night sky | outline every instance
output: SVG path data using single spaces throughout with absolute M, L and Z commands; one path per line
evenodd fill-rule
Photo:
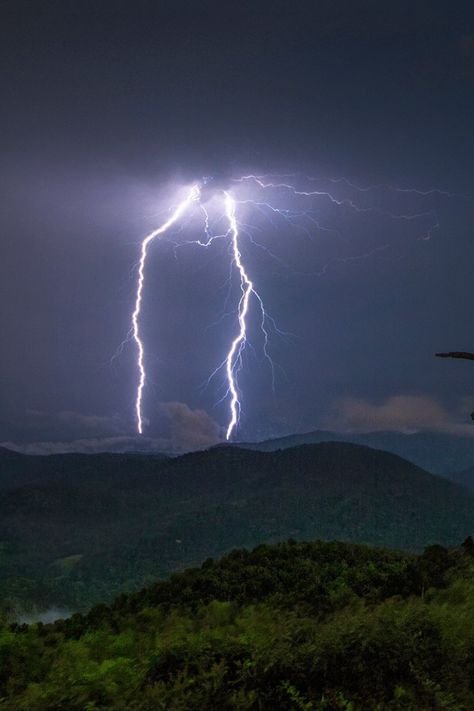
M 150 252 L 142 322 L 149 379 L 144 401 L 147 424 L 144 438 L 135 438 L 134 400 L 137 376 L 133 343 L 118 348 L 129 332 L 141 238 L 161 223 L 186 186 L 208 175 L 243 199 L 268 200 L 280 209 L 310 212 L 289 223 L 266 208 L 241 207 L 242 254 L 267 308 L 287 337 L 272 337 L 269 349 L 276 363 L 275 393 L 254 315 L 250 322 L 253 347 L 246 351 L 239 379 L 243 412 L 237 438 L 247 441 L 317 428 L 473 431 L 468 415 L 474 407 L 474 371 L 471 363 L 435 359 L 438 350 L 474 350 L 472 286 L 474 282 L 474 3 L 421 0 L 254 2 L 77 0 L 30 2 L 3 0 L 0 6 L 1 146 L 0 277 L 0 441 L 32 451 L 123 449 L 182 449 L 204 446 L 221 438 L 229 415 L 222 376 L 203 387 L 237 329 L 235 312 L 219 320 L 223 311 L 234 309 L 239 290 L 235 277 L 228 291 L 229 251 L 224 240 L 208 250 L 156 242 Z M 304 202 L 283 189 L 263 192 L 234 180 L 251 173 L 334 194 L 340 206 L 323 197 Z M 178 244 L 195 238 L 203 224 L 195 214 L 171 238 Z M 386 185 L 437 192 L 426 195 L 390 190 Z M 387 214 L 425 214 L 417 219 L 391 219 Z M 370 190 L 356 190 L 338 177 L 362 188 L 383 185 Z M 360 213 L 350 208 L 350 200 L 365 209 Z

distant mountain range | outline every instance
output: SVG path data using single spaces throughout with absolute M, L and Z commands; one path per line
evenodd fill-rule
M 59 605 L 82 609 L 99 600 L 110 600 L 123 589 L 134 590 L 151 581 L 235 548 L 288 539 L 335 539 L 417 550 L 430 543 L 457 544 L 474 531 L 474 497 L 465 488 L 429 473 L 393 454 L 347 443 L 323 443 L 270 452 L 251 451 L 229 446 L 172 458 L 144 455 L 59 455 L 39 457 L 0 452 L 0 598 L 34 602 L 40 606 Z
M 318 430 L 301 434 L 295 434 L 255 443 L 244 442 L 233 445 L 248 449 L 263 451 L 275 451 L 279 449 L 285 449 L 305 444 L 316 444 L 324 442 L 347 442 L 379 449 L 396 454 L 431 472 L 445 476 L 474 466 L 474 426 L 472 436 L 465 436 L 436 432 L 420 432 L 408 434 L 397 432 L 346 433 Z

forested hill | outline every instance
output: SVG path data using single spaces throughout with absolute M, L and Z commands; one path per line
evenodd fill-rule
M 206 561 L 201 568 L 174 575 L 170 580 L 133 595 L 122 595 L 112 606 L 98 605 L 88 614 L 46 626 L 0 625 L 0 708 L 6 711 L 81 711 L 87 709 L 115 711 L 223 711 L 367 711 L 441 709 L 468 711 L 474 707 L 474 622 L 474 543 L 470 538 L 457 548 L 430 547 L 419 556 L 338 543 L 287 543 L 235 551 L 218 562 Z
M 470 535 L 474 526 L 474 497 L 462 488 L 422 470 L 394 455 L 350 444 L 328 443 L 266 453 L 229 448 L 215 449 L 171 459 L 138 455 L 69 455 L 49 457 L 14 457 L 13 469 L 7 461 L 3 463 L 0 478 L 3 489 L 0 501 L 0 595 L 14 606 L 31 601 L 41 608 L 56 605 L 82 610 L 99 600 L 110 600 L 121 591 L 137 589 L 178 569 L 198 564 L 209 556 L 218 556 L 236 547 L 249 547 L 288 538 L 342 540 L 418 550 L 431 543 L 452 544 Z
M 86 454 L 72 453 L 48 455 L 26 455 L 4 448 L 0 447 L 0 490 L 16 488 L 20 486 L 38 485 L 55 481 L 61 484 L 70 483 L 76 484 L 90 481 L 99 486 L 116 484 L 120 486 L 136 474 L 155 473 L 160 464 L 169 458 L 162 454 L 145 455 L 134 453 L 121 454 L 111 453 Z
M 433 473 L 450 477 L 451 473 L 474 466 L 474 430 L 472 435 L 458 435 L 449 433 L 424 431 L 420 432 L 409 433 L 386 431 L 379 431 L 364 433 L 349 433 L 318 430 L 304 433 L 290 435 L 258 442 L 246 443 L 237 443 L 229 446 L 239 446 L 246 449 L 252 449 L 260 451 L 275 451 L 279 449 L 291 448 L 305 444 L 316 444 L 324 442 L 345 442 L 367 446 L 396 454 Z

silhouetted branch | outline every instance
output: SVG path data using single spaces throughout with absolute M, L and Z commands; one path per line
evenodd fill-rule
M 456 358 L 461 359 L 474 360 L 474 353 L 464 352 L 447 352 L 445 353 L 436 353 L 437 358 L 438 357 L 445 358 Z

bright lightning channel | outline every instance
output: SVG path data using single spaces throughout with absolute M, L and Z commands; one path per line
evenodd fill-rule
M 262 249 L 272 258 L 281 263 L 281 259 L 265 246 L 256 241 L 251 231 L 256 227 L 243 223 L 240 229 L 236 214 L 237 205 L 250 204 L 259 212 L 266 210 L 283 218 L 290 227 L 308 230 L 297 222 L 303 218 L 310 220 L 317 230 L 339 234 L 338 230 L 320 224 L 311 208 L 294 210 L 278 206 L 266 201 L 254 199 L 236 199 L 227 191 L 219 190 L 215 193 L 223 198 L 224 208 L 220 219 L 226 222 L 227 230 L 217 235 L 211 232 L 209 214 L 202 200 L 201 186 L 207 183 L 205 178 L 201 184 L 193 184 L 186 197 L 175 208 L 166 222 L 146 236 L 141 243 L 140 258 L 137 265 L 138 275 L 131 329 L 127 340 L 133 337 L 137 350 L 138 385 L 136 390 L 135 407 L 138 434 L 143 434 L 143 395 L 147 377 L 145 367 L 145 352 L 140 330 L 140 320 L 145 280 L 145 269 L 149 246 L 157 237 L 165 235 L 184 215 L 193 204 L 197 204 L 203 216 L 205 240 L 196 239 L 175 245 L 175 249 L 191 245 L 208 248 L 217 240 L 229 238 L 231 250 L 231 268 L 236 267 L 240 281 L 240 297 L 236 309 L 238 324 L 238 332 L 231 342 L 225 358 L 209 377 L 208 382 L 220 371 L 224 369 L 227 388 L 223 399 L 229 397 L 229 420 L 225 431 L 226 441 L 230 440 L 240 421 L 241 405 L 237 376 L 242 366 L 242 355 L 249 342 L 247 336 L 247 323 L 251 298 L 256 300 L 261 315 L 260 328 L 263 335 L 263 353 L 271 368 L 273 388 L 275 383 L 274 364 L 268 351 L 269 335 L 267 324 L 280 336 L 286 335 L 278 329 L 272 317 L 266 312 L 263 301 L 250 278 L 243 261 L 239 242 L 241 234 L 249 238 L 252 244 Z M 322 198 L 339 207 L 345 207 L 357 213 L 370 213 L 393 220 L 410 221 L 431 217 L 432 225 L 420 239 L 430 239 L 434 230 L 439 227 L 435 209 L 404 213 L 387 211 L 378 207 L 363 207 L 351 198 L 337 198 L 327 190 L 301 190 L 283 179 L 295 176 L 280 176 L 274 181 L 265 177 L 251 174 L 232 180 L 239 184 L 252 184 L 264 191 L 272 191 L 276 194 L 284 191 L 296 197 L 307 198 Z M 331 184 L 342 184 L 360 193 L 382 190 L 424 198 L 431 196 L 451 198 L 467 196 L 453 194 L 439 189 L 423 190 L 400 188 L 388 185 L 376 185 L 362 188 L 345 179 L 325 178 Z M 368 252 L 354 257 L 342 257 L 332 261 L 348 262 L 369 257 L 381 250 L 385 249 L 390 245 L 379 245 Z M 325 274 L 328 264 L 316 274 Z M 307 181 L 317 180 L 308 176 Z
M 132 315 L 132 335 L 137 347 L 137 366 L 139 374 L 139 380 L 136 393 L 135 409 L 137 420 L 137 429 L 139 434 L 143 434 L 143 425 L 142 406 L 143 392 L 146 381 L 146 373 L 144 363 L 144 346 L 141 337 L 139 325 L 145 277 L 145 267 L 148 249 L 151 242 L 161 235 L 168 231 L 182 216 L 191 205 L 199 199 L 200 190 L 198 185 L 193 185 L 185 199 L 179 204 L 166 222 L 146 236 L 141 243 L 141 250 L 140 259 L 138 263 L 138 279 L 134 309 Z
M 233 340 L 226 358 L 226 372 L 231 400 L 230 404 L 231 418 L 226 431 L 226 440 L 230 439 L 232 432 L 238 423 L 241 407 L 234 373 L 235 365 L 240 359 L 242 351 L 245 346 L 247 327 L 246 320 L 250 296 L 253 291 L 253 284 L 246 273 L 242 261 L 238 243 L 238 228 L 235 213 L 235 203 L 227 192 L 225 197 L 226 213 L 228 217 L 232 236 L 233 258 L 240 274 L 242 294 L 239 303 L 238 311 L 239 333 Z
M 138 277 L 134 309 L 132 315 L 132 335 L 137 347 L 137 367 L 139 378 L 136 392 L 135 407 L 138 434 L 143 434 L 143 394 L 146 382 L 146 373 L 144 359 L 144 346 L 140 331 L 140 318 L 145 280 L 145 269 L 149 246 L 154 239 L 166 233 L 184 214 L 193 203 L 198 203 L 204 216 L 204 229 L 207 241 L 191 240 L 185 243 L 207 248 L 217 239 L 230 236 L 232 248 L 232 263 L 236 265 L 240 279 L 241 296 L 237 308 L 239 331 L 236 337 L 232 341 L 224 362 L 213 372 L 215 373 L 225 364 L 227 384 L 227 393 L 230 397 L 230 419 L 226 429 L 226 440 L 230 439 L 239 422 L 241 410 L 237 379 L 237 373 L 241 366 L 241 357 L 247 343 L 247 317 L 249 309 L 249 302 L 252 295 L 256 298 L 261 314 L 260 327 L 264 337 L 263 352 L 272 369 L 272 380 L 274 380 L 274 366 L 268 352 L 268 340 L 269 336 L 266 325 L 267 316 L 262 299 L 256 290 L 246 271 L 239 247 L 239 230 L 236 215 L 236 203 L 229 193 L 224 192 L 225 215 L 228 222 L 228 231 L 221 235 L 211 235 L 209 227 L 209 217 L 205 206 L 199 203 L 201 193 L 199 185 L 194 185 L 184 200 L 179 204 L 166 222 L 144 238 L 141 244 L 141 252 L 138 264 Z
M 270 358 L 267 350 L 268 340 L 268 333 L 265 327 L 265 322 L 267 317 L 262 299 L 256 290 L 245 269 L 239 247 L 239 231 L 236 216 L 236 203 L 229 193 L 225 193 L 225 206 L 230 228 L 232 243 L 233 261 L 237 267 L 240 276 L 241 296 L 238 307 L 238 314 L 239 332 L 232 342 L 226 358 L 226 373 L 228 385 L 228 391 L 231 397 L 230 404 L 231 417 L 226 430 L 226 441 L 230 440 L 233 431 L 239 423 L 241 407 L 236 379 L 236 367 L 241 363 L 241 356 L 247 342 L 247 318 L 250 297 L 253 294 L 257 300 L 261 311 L 261 329 L 264 335 L 264 353 L 271 366 L 273 379 L 273 363 Z

